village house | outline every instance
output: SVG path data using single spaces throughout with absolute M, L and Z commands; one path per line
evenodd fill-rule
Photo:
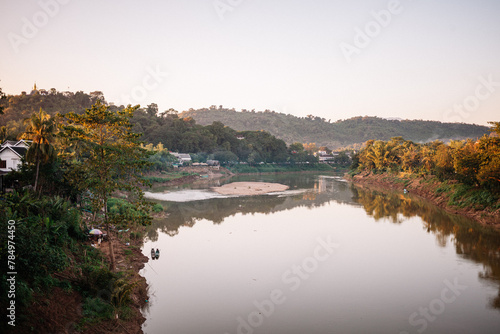
M 326 163 L 333 162 L 333 161 L 338 154 L 337 152 L 333 152 L 330 154 L 329 154 L 325 151 L 321 150 L 313 154 L 317 157 L 318 157 L 320 163 Z
M 26 155 L 27 150 L 29 146 L 29 142 L 24 140 L 15 141 L 11 141 L 7 140 L 1 145 L 0 150 L 0 173 L 5 174 L 14 170 L 18 170 L 21 163 L 21 159 Z
M 181 153 L 171 152 L 169 153 L 176 157 L 181 165 L 186 164 L 192 163 L 191 162 L 192 160 L 190 155 L 189 154 Z

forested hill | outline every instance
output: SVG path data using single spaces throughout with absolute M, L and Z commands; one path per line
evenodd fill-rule
M 407 140 L 418 142 L 426 142 L 438 139 L 444 141 L 451 139 L 477 138 L 488 132 L 489 127 L 459 123 L 443 123 L 434 121 L 408 120 L 390 120 L 374 117 L 358 117 L 334 122 L 310 115 L 306 117 L 297 117 L 267 110 L 263 112 L 245 111 L 238 112 L 233 109 L 226 109 L 213 107 L 202 109 L 185 111 L 179 114 L 180 118 L 192 117 L 199 125 L 211 125 L 214 121 L 218 121 L 231 128 L 238 131 L 259 130 L 265 130 L 289 144 L 296 142 L 307 143 L 314 143 L 318 146 L 326 146 L 331 149 L 352 146 L 363 143 L 369 139 L 388 140 L 393 137 L 400 136 Z M 103 93 L 99 91 L 88 93 L 80 92 L 60 92 L 53 88 L 49 90 L 35 89 L 29 93 L 23 92 L 19 95 L 9 95 L 4 99 L 0 99 L 0 108 L 3 108 L 3 115 L 0 115 L 0 137 L 15 137 L 24 131 L 24 126 L 23 120 L 41 108 L 51 115 L 73 111 L 80 114 L 98 100 L 105 101 Z M 142 106 L 145 112 L 154 114 L 163 115 L 155 103 L 148 106 Z M 148 128 L 145 124 L 141 124 L 143 132 Z M 112 106 L 114 110 L 123 106 Z M 137 123 L 139 118 L 132 122 Z M 169 113 L 175 112 L 169 109 Z
M 443 123 L 435 121 L 409 120 L 391 120 L 375 117 L 358 117 L 332 122 L 310 115 L 306 117 L 301 117 L 268 111 L 263 112 L 247 111 L 238 112 L 233 110 L 212 108 L 185 111 L 181 113 L 179 117 L 192 117 L 198 124 L 207 125 L 217 120 L 236 130 L 265 130 L 288 143 L 296 142 L 309 143 L 315 143 L 319 146 L 327 146 L 331 149 L 349 146 L 358 143 L 362 143 L 370 139 L 383 140 L 388 140 L 393 137 L 400 136 L 408 140 L 419 142 L 426 142 L 438 139 L 445 141 L 451 139 L 477 138 L 488 132 L 488 127 L 470 124 L 456 123 Z

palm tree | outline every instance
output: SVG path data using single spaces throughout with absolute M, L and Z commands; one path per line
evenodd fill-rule
M 3 143 L 7 138 L 7 130 L 6 126 L 1 126 L 0 129 L 0 143 Z
M 32 114 L 30 118 L 25 119 L 25 123 L 27 126 L 26 130 L 22 136 L 23 139 L 28 139 L 32 141 L 26 155 L 26 159 L 35 163 L 36 165 L 36 172 L 34 188 L 35 192 L 37 189 L 39 174 L 39 169 L 41 162 L 48 162 L 54 155 L 54 147 L 52 144 L 54 140 L 57 129 L 56 123 L 55 123 L 53 118 L 40 108 L 40 111 Z

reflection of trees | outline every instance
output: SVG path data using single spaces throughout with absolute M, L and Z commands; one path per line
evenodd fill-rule
M 261 213 L 267 214 L 279 211 L 291 209 L 300 206 L 305 206 L 322 205 L 328 201 L 328 197 L 318 198 L 318 196 L 309 197 L 304 194 L 298 194 L 296 195 L 283 197 L 275 196 L 255 196 L 239 197 L 219 199 L 216 198 L 207 200 L 178 203 L 171 203 L 167 210 L 168 218 L 154 221 L 152 228 L 148 228 L 148 237 L 153 241 L 157 239 L 157 229 L 172 236 L 177 234 L 180 226 L 193 226 L 197 221 L 205 219 L 211 221 L 215 224 L 219 224 L 223 222 L 226 217 L 233 216 L 239 213 L 244 215 L 248 214 Z
M 452 240 L 455 246 L 456 253 L 465 258 L 482 264 L 484 269 L 478 276 L 482 279 L 499 282 L 500 278 L 500 232 L 481 226 L 461 216 L 451 215 L 421 199 L 399 194 L 369 190 L 352 186 L 352 190 L 355 195 L 354 199 L 362 205 L 368 214 L 376 219 L 388 218 L 394 223 L 401 223 L 404 217 L 408 218 L 418 215 L 424 222 L 424 230 L 435 235 L 439 245 L 444 246 L 449 237 L 453 236 Z M 491 301 L 490 306 L 494 308 L 500 309 L 500 290 L 498 296 Z
M 305 192 L 284 196 L 271 195 L 239 197 L 219 199 L 213 199 L 180 203 L 168 202 L 166 210 L 168 215 L 167 219 L 155 220 L 148 230 L 147 235 L 150 240 L 156 241 L 158 237 L 158 230 L 173 236 L 177 234 L 180 226 L 192 226 L 198 221 L 204 219 L 211 221 L 216 224 L 222 223 L 225 218 L 239 213 L 244 214 L 262 213 L 267 214 L 292 209 L 298 207 L 320 207 L 333 200 L 342 203 L 352 203 L 352 192 L 348 191 L 348 183 L 332 181 L 332 179 L 322 179 L 310 174 L 292 176 L 288 175 L 259 175 L 259 181 L 269 182 L 273 181 L 288 185 L 290 190 L 301 189 L 306 189 Z M 240 176 L 230 181 L 255 181 L 255 176 Z
M 454 245 L 457 253 L 464 258 L 482 264 L 484 269 L 478 277 L 490 281 L 500 281 L 500 234 L 496 231 L 480 226 L 461 216 L 451 215 L 422 199 L 398 193 L 380 192 L 361 188 L 329 178 L 325 178 L 307 175 L 260 175 L 258 181 L 277 182 L 288 185 L 291 190 L 298 189 L 307 189 L 305 192 L 282 197 L 273 195 L 240 197 L 178 203 L 164 203 L 168 218 L 154 221 L 152 226 L 148 230 L 148 238 L 154 241 L 158 239 L 158 230 L 173 236 L 179 233 L 179 226 L 192 227 L 197 221 L 205 219 L 218 224 L 222 223 L 226 217 L 238 214 L 271 213 L 302 207 L 314 208 L 322 206 L 332 201 L 357 206 L 362 205 L 367 213 L 377 220 L 387 218 L 394 223 L 399 224 L 410 217 L 419 216 L 423 222 L 423 229 L 428 233 L 434 234 L 439 245 L 444 247 L 450 238 Z M 499 295 L 492 300 L 490 306 L 500 310 L 500 290 Z M 241 176 L 230 181 L 256 181 L 255 176 L 249 177 Z

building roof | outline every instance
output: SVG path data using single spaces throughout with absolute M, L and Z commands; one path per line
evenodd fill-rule
M 16 145 L 18 141 L 7 140 L 1 145 L 2 147 L 9 146 L 14 146 Z
M 7 140 L 3 143 L 2 143 L 1 147 L 12 146 L 29 146 L 32 141 L 29 141 L 22 139 L 18 141 Z
M 25 155 L 27 151 L 27 148 L 25 147 L 8 146 L 4 146 L 4 147 L 0 149 L 0 153 L 5 152 L 3 151 L 10 150 L 14 152 L 14 153 L 20 157 L 26 156 Z

